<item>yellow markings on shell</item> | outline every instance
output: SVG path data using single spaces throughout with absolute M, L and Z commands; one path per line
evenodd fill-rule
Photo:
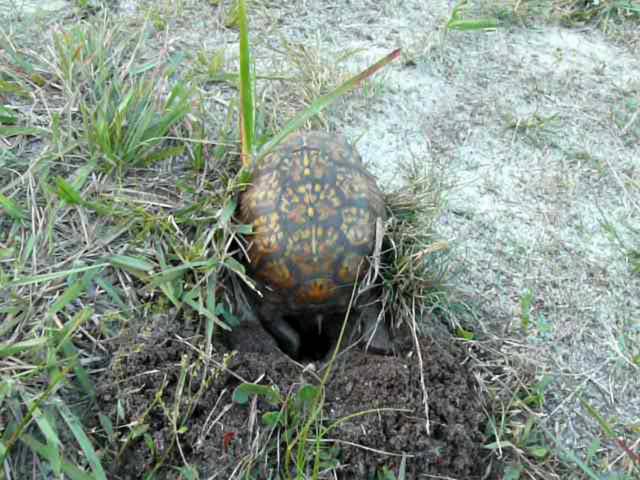
M 293 288 L 295 285 L 295 279 L 288 267 L 284 259 L 268 261 L 260 270 L 259 277 L 271 286 L 278 288 Z
M 373 232 L 370 218 L 371 216 L 369 211 L 359 208 L 353 207 L 349 207 L 342 210 L 343 220 L 341 226 L 341 230 L 351 244 L 356 245 L 363 245 L 371 242 Z
M 262 252 L 275 252 L 279 250 L 283 235 L 277 212 L 273 212 L 267 215 L 262 215 L 254 220 L 255 241 Z

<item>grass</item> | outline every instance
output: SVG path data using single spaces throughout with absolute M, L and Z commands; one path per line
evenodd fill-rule
M 571 27 L 577 27 L 587 25 L 594 25 L 605 33 L 617 37 L 626 22 L 632 29 L 640 19 L 640 4 L 635 0 L 605 0 L 601 1 L 583 0 L 527 0 L 521 1 L 505 0 L 496 2 L 488 2 L 482 1 L 472 4 L 461 2 L 455 8 L 449 23 L 453 22 L 454 29 L 473 30 L 495 27 L 495 21 L 498 26 L 522 25 L 530 26 L 541 21 Z M 470 6 L 476 7 L 487 18 L 462 18 L 462 13 Z M 633 35 L 630 31 L 628 36 L 632 39 Z
M 185 461 L 182 473 L 192 472 L 179 444 L 185 422 L 212 378 L 207 375 L 197 383 L 193 364 L 182 358 L 174 404 L 165 404 L 165 382 L 132 426 L 119 423 L 130 414 L 120 406 L 116 419 L 102 413 L 95 417 L 96 379 L 92 371 L 110 359 L 104 344 L 141 314 L 173 308 L 203 317 L 204 337 L 202 368 L 208 372 L 215 332 L 236 322 L 222 279 L 231 272 L 247 282 L 242 267 L 231 254 L 232 238 L 245 227 L 230 222 L 235 209 L 233 164 L 221 143 L 205 141 L 203 108 L 184 79 L 171 79 L 166 57 L 144 62 L 139 48 L 147 39 L 144 27 L 132 35 L 106 13 L 52 34 L 54 48 L 49 52 L 28 51 L 10 44 L 11 63 L 2 68 L 2 91 L 13 103 L 2 104 L 2 133 L 12 141 L 8 159 L 15 164 L 12 177 L 2 190 L 1 247 L 2 316 L 0 356 L 4 372 L 0 385 L 3 432 L 0 442 L 0 460 L 13 478 L 23 478 L 29 463 L 37 464 L 40 474 L 78 479 L 107 477 L 102 463 L 117 460 L 133 442 L 146 441 L 156 459 L 150 472 L 160 471 L 171 452 L 177 450 Z M 245 31 L 241 66 L 244 151 L 259 158 L 268 151 L 254 145 L 253 104 L 244 6 L 241 1 L 239 17 Z M 171 446 L 158 447 L 145 431 L 150 412 L 160 408 L 173 431 Z M 317 102 L 298 119 L 286 126 L 281 139 L 384 64 L 379 65 Z M 205 179 L 204 147 L 213 147 L 214 158 L 220 160 L 213 183 Z M 169 180 L 161 178 L 162 168 L 175 158 L 187 156 L 186 169 L 173 169 Z M 24 115 L 34 98 L 42 98 L 45 106 L 43 117 L 29 118 Z M 205 66 L 208 81 L 223 67 L 221 57 L 215 56 Z M 45 146 L 34 159 L 20 153 L 26 144 L 34 141 Z M 306 441 L 299 442 L 296 463 L 305 462 Z M 82 1 L 78 8 L 91 10 L 95 6 Z M 269 141 L 266 148 L 276 147 L 278 141 Z
M 8 30 L 0 32 L 4 41 L 0 69 L 0 164 L 6 179 L 0 186 L 0 364 L 0 453 L 4 474 L 12 478 L 47 477 L 81 479 L 107 478 L 107 466 L 139 441 L 148 445 L 156 473 L 175 467 L 184 478 L 198 478 L 184 451 L 185 425 L 208 388 L 228 365 L 212 363 L 213 337 L 237 321 L 226 282 L 231 275 L 243 277 L 243 268 L 233 259 L 233 238 L 247 231 L 232 222 L 233 194 L 239 189 L 236 98 L 219 99 L 218 85 L 234 90 L 238 76 L 225 49 L 202 49 L 184 76 L 164 51 L 150 57 L 142 46 L 154 41 L 144 26 L 114 23 L 104 2 L 76 2 L 88 17 L 54 33 L 51 50 L 23 47 Z M 541 419 L 546 393 L 553 387 L 542 372 L 530 372 L 513 353 L 500 351 L 469 324 L 462 324 L 446 285 L 451 282 L 445 242 L 437 242 L 429 233 L 442 201 L 439 174 L 413 166 L 407 169 L 414 190 L 390 193 L 387 199 L 394 214 L 388 229 L 395 245 L 394 263 L 386 273 L 386 304 L 400 324 L 428 312 L 447 319 L 476 354 L 482 377 L 481 387 L 490 393 L 487 451 L 498 461 L 507 460 L 507 478 L 565 478 L 573 473 L 589 479 L 608 471 L 610 478 L 633 479 L 640 467 L 637 457 L 638 426 L 606 418 L 592 406 L 586 408 L 602 434 L 578 453 L 562 448 Z M 176 370 L 177 383 L 163 382 L 142 411 L 130 410 L 126 402 L 118 403 L 114 417 L 96 408 L 96 396 L 115 343 L 126 330 L 148 318 L 176 310 L 197 324 L 203 341 L 194 346 L 193 356 L 170 363 Z M 272 401 L 279 410 L 262 419 L 273 435 L 260 452 L 274 462 L 278 452 L 300 471 L 311 469 L 312 475 L 335 465 L 335 452 L 321 441 L 332 427 L 324 422 L 322 380 L 316 385 L 305 384 L 291 392 L 273 394 L 249 385 L 238 391 Z M 300 105 L 313 105 L 311 112 L 285 127 L 285 132 L 319 118 L 329 101 L 313 104 L 348 78 L 322 57 L 320 48 L 288 44 L 287 56 L 301 73 L 293 82 Z M 608 30 L 619 20 L 636 22 L 638 14 L 632 2 L 608 1 L 595 3 L 555 2 L 553 10 L 566 25 L 589 20 Z M 246 137 L 244 153 L 257 158 L 276 144 L 262 142 L 276 127 L 260 130 L 260 115 L 279 127 L 287 123 L 256 108 L 245 90 L 246 131 L 259 132 Z M 631 227 L 625 232 L 611 231 L 631 269 L 640 273 L 638 232 Z M 638 335 L 630 323 L 617 340 L 621 361 L 639 365 Z M 536 142 L 544 138 L 549 118 L 535 117 L 510 124 L 515 133 Z M 619 125 L 631 141 L 637 137 L 637 107 L 632 98 L 619 114 Z M 538 328 L 532 307 L 534 292 L 526 291 L 520 300 L 522 330 Z M 172 445 L 159 445 L 152 434 L 160 416 L 172 433 Z M 165 31 L 172 12 L 156 8 L 149 17 L 156 31 Z M 633 178 L 618 171 L 627 198 L 634 198 Z M 127 373 L 127 357 L 115 358 L 113 367 Z M 485 24 L 456 23 L 450 29 L 475 29 Z M 170 455 L 176 453 L 185 460 L 177 467 L 171 464 Z M 254 68 L 248 61 L 243 68 L 247 79 Z M 397 478 L 388 470 L 380 473 L 380 478 Z M 517 10 L 534 2 L 519 2 Z M 235 12 L 232 27 L 240 20 Z
M 234 234 L 229 222 L 234 206 L 225 202 L 226 186 L 207 184 L 202 197 L 191 184 L 197 170 L 185 172 L 182 179 L 163 179 L 154 165 L 184 153 L 198 166 L 197 146 L 210 143 L 198 138 L 181 138 L 181 130 L 190 131 L 196 119 L 190 109 L 194 98 L 180 80 L 160 93 L 167 80 L 160 64 L 142 64 L 137 53 L 143 30 L 131 37 L 105 15 L 54 34 L 54 50 L 49 54 L 11 48 L 12 63 L 3 67 L 4 94 L 13 93 L 4 107 L 9 113 L 1 128 L 11 143 L 8 158 L 14 173 L 2 187 L 2 207 L 0 248 L 2 265 L 0 314 L 4 317 L 0 355 L 3 367 L 0 402 L 3 414 L 2 461 L 12 478 L 27 478 L 26 464 L 36 462 L 39 472 L 72 478 L 107 478 L 102 461 L 109 458 L 108 440 L 122 441 L 107 416 L 94 417 L 96 378 L 92 370 L 107 360 L 104 343 L 131 319 L 152 305 L 175 304 L 204 314 L 209 346 L 214 329 L 229 328 L 218 316 L 233 321 L 222 300 L 217 301 L 215 287 L 224 271 L 240 268 L 228 254 L 228 238 Z M 30 117 L 21 113 L 30 108 L 29 100 L 44 99 L 44 117 Z M 24 155 L 25 146 L 35 142 L 44 146 L 36 156 Z M 169 417 L 178 430 L 178 413 Z M 99 421 L 98 434 L 88 425 Z M 137 439 L 134 428 L 126 441 Z

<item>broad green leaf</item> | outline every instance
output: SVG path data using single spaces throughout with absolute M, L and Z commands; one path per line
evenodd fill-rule
M 260 396 L 270 404 L 276 406 L 281 404 L 283 400 L 281 394 L 274 387 L 252 383 L 241 383 L 234 391 L 232 398 L 233 401 L 240 404 L 244 404 L 248 403 L 250 396 L 255 395 Z
M 282 424 L 283 416 L 282 412 L 278 411 L 274 411 L 272 412 L 265 412 L 262 417 L 262 420 L 265 425 L 270 427 L 274 427 Z
M 296 398 L 303 406 L 307 406 L 312 403 L 318 398 L 321 393 L 321 389 L 316 386 L 305 384 L 300 388 L 296 394 Z
M 532 446 L 526 448 L 527 452 L 534 457 L 540 460 L 541 460 L 548 456 L 549 452 L 550 452 L 549 448 L 541 446 Z
M 468 331 L 460 327 L 458 327 L 455 332 L 456 336 L 465 340 L 470 341 L 474 339 L 474 333 L 470 331 Z

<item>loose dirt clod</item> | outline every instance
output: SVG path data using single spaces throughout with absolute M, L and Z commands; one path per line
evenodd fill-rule
M 314 383 L 315 372 L 307 371 L 277 350 L 273 341 L 258 324 L 244 325 L 227 339 L 239 349 L 232 360 L 226 362 L 228 370 L 210 376 L 210 383 L 178 437 L 182 449 L 172 448 L 176 436 L 167 417 L 174 404 L 186 409 L 189 392 L 186 388 L 179 402 L 180 359 L 184 355 L 190 357 L 187 379 L 198 377 L 202 372 L 196 365 L 203 364 L 189 344 L 196 346 L 202 341 L 180 320 L 158 314 L 145 329 L 121 339 L 101 395 L 105 409 L 115 423 L 115 405 L 119 403 L 126 413 L 123 424 L 142 418 L 141 427 L 148 426 L 158 451 L 152 452 L 142 437 L 132 442 L 123 455 L 112 464 L 112 478 L 125 479 L 141 478 L 155 459 L 166 455 L 165 465 L 192 464 L 206 478 L 233 478 L 236 467 L 249 458 L 256 446 L 268 445 L 274 451 L 257 460 L 252 469 L 255 478 L 267 478 L 277 465 L 276 438 L 260 421 L 261 413 L 277 409 L 259 400 L 257 419 L 250 407 L 233 403 L 230 395 L 241 380 L 276 386 L 283 394 L 297 388 L 301 382 Z M 323 410 L 326 425 L 354 414 L 323 437 L 336 461 L 339 478 L 371 478 L 384 466 L 395 472 L 406 454 L 408 479 L 427 473 L 467 479 L 480 478 L 486 467 L 481 448 L 483 440 L 483 416 L 474 378 L 464 365 L 465 349 L 452 343 L 445 347 L 425 338 L 421 344 L 429 402 L 431 435 L 427 435 L 419 368 L 411 341 L 401 346 L 402 355 L 387 357 L 368 354 L 356 349 L 347 350 L 339 356 L 326 389 Z M 212 356 L 212 365 L 223 365 L 230 349 L 218 341 Z M 172 478 L 168 468 L 160 478 Z

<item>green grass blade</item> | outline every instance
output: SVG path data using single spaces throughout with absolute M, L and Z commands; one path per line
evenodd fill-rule
M 201 298 L 201 294 L 200 289 L 196 288 L 186 293 L 181 300 L 188 305 L 197 312 L 227 331 L 232 329 L 222 321 L 213 313 L 206 308 L 199 302 L 195 300 L 196 297 Z
M 18 118 L 13 112 L 13 111 L 1 105 L 0 106 L 0 124 L 9 125 L 16 125 Z
M 55 420 L 43 412 L 38 406 L 33 409 L 33 417 L 47 442 L 46 448 L 47 458 L 54 472 L 59 476 L 61 468 L 61 456 L 60 451 L 62 444 L 55 430 Z M 22 395 L 23 402 L 27 405 L 31 406 L 32 401 L 23 394 Z
M 49 461 L 49 452 L 46 446 L 28 434 L 24 434 L 20 437 L 20 441 L 41 457 Z M 61 461 L 61 470 L 72 480 L 94 480 L 93 476 L 84 472 L 74 465 L 64 461 Z
M 119 307 L 124 310 L 128 309 L 128 307 L 122 299 L 118 291 L 110 281 L 103 277 L 99 277 L 96 281 L 96 284 L 100 286 L 107 294 L 114 303 Z
M 41 283 L 59 279 L 61 278 L 65 278 L 69 275 L 103 268 L 109 265 L 106 263 L 101 263 L 95 265 L 75 268 L 68 270 L 37 275 L 28 276 L 9 282 L 9 286 L 21 286 Z
M 611 426 L 597 410 L 590 404 L 584 400 L 581 399 L 580 402 L 587 411 L 592 418 L 598 423 L 603 431 L 609 439 L 614 439 L 618 437 Z
M 142 271 L 148 273 L 154 269 L 154 265 L 147 261 L 143 259 L 136 257 L 120 255 L 113 255 L 107 259 L 113 266 L 127 269 L 135 271 Z
M 12 200 L 4 195 L 0 194 L 0 208 L 5 210 L 11 217 L 17 220 L 21 220 L 27 218 L 25 211 L 20 207 Z
M 77 381 L 84 392 L 91 400 L 95 400 L 95 390 L 90 378 L 89 374 L 79 361 L 79 354 L 75 346 L 70 340 L 72 335 L 93 315 L 94 311 L 91 307 L 86 307 L 78 312 L 73 318 L 62 330 L 63 337 L 59 342 L 58 346 L 55 351 L 62 349 L 66 358 L 71 362 Z
M 85 455 L 90 465 L 96 480 L 106 480 L 107 478 L 103 468 L 95 450 L 90 440 L 84 431 L 81 423 L 77 416 L 73 414 L 66 404 L 59 402 L 57 404 L 58 410 L 76 439 Z
M 44 337 L 38 337 L 18 342 L 14 342 L 9 344 L 0 344 L 0 358 L 4 358 L 26 351 L 33 350 L 40 351 L 47 343 L 47 339 Z
M 204 268 L 204 271 L 215 267 L 217 260 L 211 259 L 213 260 L 204 260 L 184 263 L 184 264 L 174 267 L 170 267 L 159 272 L 153 275 L 151 284 L 157 286 L 166 282 L 175 280 L 182 277 L 187 272 L 194 269 Z
M 5 126 L 0 128 L 0 137 L 11 137 L 20 135 L 29 136 L 42 137 L 47 136 L 49 132 L 46 130 L 41 128 L 31 127 Z
M 149 166 L 164 160 L 168 158 L 177 157 L 183 154 L 185 147 L 184 145 L 178 145 L 176 146 L 168 147 L 153 153 L 145 157 L 143 163 L 145 166 Z
M 254 141 L 254 111 L 253 88 L 254 88 L 251 69 L 251 60 L 249 39 L 248 22 L 245 0 L 238 0 L 238 17 L 240 33 L 240 95 L 241 109 L 240 113 L 241 119 L 241 137 L 243 159 L 242 162 L 244 167 L 251 168 L 253 163 Z
M 81 279 L 78 280 L 68 287 L 60 297 L 58 297 L 48 311 L 48 315 L 51 316 L 56 314 L 83 294 L 90 285 L 92 280 L 100 272 L 97 270 L 89 270 L 91 271 L 85 272 Z
M 497 29 L 498 25 L 497 20 L 493 19 L 472 19 L 468 20 L 452 20 L 447 23 L 447 30 L 467 31 L 488 30 L 493 30 Z
M 63 178 L 58 176 L 56 179 L 57 195 L 64 201 L 69 204 L 74 205 L 81 205 L 85 202 L 79 191 Z
M 328 94 L 321 97 L 314 101 L 310 106 L 287 123 L 280 132 L 279 132 L 261 148 L 257 155 L 258 162 L 269 153 L 289 135 L 300 128 L 310 119 L 318 114 L 324 109 L 342 96 L 357 88 L 363 81 L 370 77 L 379 70 L 400 56 L 401 49 L 396 49 L 357 75 L 348 80 Z

